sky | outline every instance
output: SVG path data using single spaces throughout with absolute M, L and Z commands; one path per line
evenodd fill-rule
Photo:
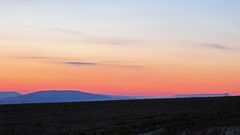
M 121 95 L 160 96 L 165 96 L 178 94 L 221 93 L 227 92 L 236 95 L 240 95 L 240 0 L 235 0 L 0 0 L 0 91 L 11 90 L 26 93 L 42 90 L 58 89 L 63 90 L 81 90 L 86 92 Z

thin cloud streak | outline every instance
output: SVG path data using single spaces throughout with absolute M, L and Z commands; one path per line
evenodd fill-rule
M 101 66 L 99 65 L 103 66 L 101 65 L 107 66 L 111 66 L 121 68 L 129 68 L 140 69 L 145 67 L 138 65 L 113 65 L 100 63 L 88 62 L 76 61 L 72 61 L 70 62 L 63 62 L 63 64 L 65 64 L 75 66 Z
M 201 44 L 204 46 L 210 48 L 224 50 L 234 50 L 234 49 L 227 46 L 226 46 L 219 44 L 208 43 L 206 44 Z
M 60 32 L 70 34 L 75 35 L 88 36 L 86 34 L 81 32 L 81 31 L 71 29 L 63 28 L 58 28 L 56 27 L 54 28 L 55 27 L 49 29 L 53 31 Z
M 124 68 L 128 68 L 141 69 L 146 67 L 139 65 L 117 65 L 117 67 Z
M 239 51 L 239 49 L 228 47 L 230 46 L 220 44 L 212 43 L 204 43 L 202 44 L 197 44 L 197 46 L 205 47 L 206 48 L 219 50 L 234 51 Z
M 120 68 L 138 69 L 146 68 L 145 67 L 141 65 L 129 64 L 116 64 L 102 63 L 86 61 L 73 61 L 69 60 L 72 58 L 59 58 L 55 57 L 39 56 L 19 56 L 17 57 L 12 57 L 10 58 L 15 58 L 25 60 L 29 60 L 37 62 L 42 62 L 44 61 L 49 63 L 58 64 L 63 64 L 71 66 L 80 66 L 78 67 L 83 66 L 106 66 Z M 76 59 L 75 57 L 74 59 Z
M 69 42 L 69 41 L 74 42 L 83 42 L 93 44 L 98 44 L 103 45 L 101 44 L 108 45 L 117 45 L 130 46 L 134 45 L 137 41 L 132 40 L 128 39 L 120 38 L 108 37 L 94 36 L 86 33 L 79 30 L 69 28 L 55 27 L 34 27 L 34 26 L 30 24 L 26 24 L 20 21 L 18 21 L 6 18 L 5 20 L 13 24 L 18 25 L 22 27 L 30 27 L 33 29 L 45 29 L 45 31 L 49 32 L 49 31 L 67 34 L 73 37 L 69 39 L 69 36 L 64 38 L 61 38 L 61 40 L 65 40 Z M 27 37 L 27 38 L 21 35 L 19 35 L 14 39 L 18 39 L 37 40 L 49 40 L 50 39 L 31 37 Z M 0 35 L 0 38 L 3 39 L 10 39 L 13 37 L 7 37 L 4 35 Z M 52 38 L 51 40 L 56 41 L 56 40 L 59 41 L 59 39 Z
M 38 60 L 43 59 L 41 60 L 45 59 L 43 60 L 50 59 L 54 59 L 50 57 L 38 56 L 27 56 L 25 57 L 19 57 L 17 58 L 24 59 L 40 59 Z
M 82 40 L 84 42 L 96 44 L 101 44 L 118 45 L 131 45 L 136 42 L 136 41 L 125 39 L 108 37 L 92 36 L 83 32 L 79 30 L 75 30 L 67 28 L 53 27 L 51 28 L 49 28 L 49 30 L 57 32 L 69 34 L 73 36 L 79 36 L 78 40 L 79 39 Z
M 134 41 L 122 39 L 107 38 L 97 38 L 93 39 L 88 39 L 87 42 L 92 43 L 98 44 L 102 44 L 117 45 L 125 45 L 123 46 L 128 45 L 133 45 L 131 44 L 135 42 Z
M 10 58 L 13 58 L 25 60 L 38 61 L 62 61 L 67 60 L 70 58 L 65 58 L 55 57 L 41 56 L 17 56 L 13 57 Z
M 88 62 L 74 61 L 70 61 L 72 62 L 63 62 L 63 64 L 77 66 L 95 66 L 100 65 L 100 63 Z

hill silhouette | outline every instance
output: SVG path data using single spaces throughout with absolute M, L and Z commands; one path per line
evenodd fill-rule
M 5 92 L 0 92 L 0 100 L 5 98 L 16 97 L 22 95 L 20 93 L 7 91 Z
M 114 100 L 119 99 L 114 97 L 105 95 L 95 94 L 87 93 L 79 91 L 67 90 L 49 90 L 47 91 L 40 91 L 28 94 L 18 96 L 14 97 L 5 98 L 1 100 L 0 101 L 1 104 L 13 104 L 32 103 L 49 103 L 66 102 L 72 102 L 91 101 L 101 101 L 110 100 Z

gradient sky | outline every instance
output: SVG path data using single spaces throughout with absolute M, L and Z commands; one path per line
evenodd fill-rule
M 235 0 L 0 0 L 0 91 L 15 90 L 24 93 L 40 90 L 57 89 L 75 89 L 95 93 L 130 95 L 147 95 L 162 96 L 180 94 L 209 93 L 221 93 L 228 92 L 232 94 L 240 94 L 240 0 Z

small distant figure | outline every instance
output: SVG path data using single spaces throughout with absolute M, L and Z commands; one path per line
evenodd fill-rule
M 225 93 L 225 95 L 227 98 L 230 94 L 229 93 Z

